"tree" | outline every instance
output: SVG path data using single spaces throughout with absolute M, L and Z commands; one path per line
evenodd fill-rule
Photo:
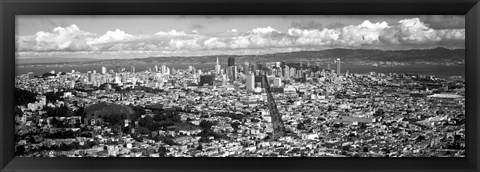
M 15 88 L 15 94 L 14 92 L 15 98 L 15 105 L 25 105 L 29 103 L 32 103 L 36 101 L 36 97 L 38 94 L 26 90 L 18 89 L 20 88 Z
M 242 124 L 236 121 L 231 124 L 232 128 L 235 128 L 233 129 L 238 130 L 240 125 Z
M 203 149 L 203 148 L 201 144 L 199 144 L 199 145 L 196 149 L 196 150 L 200 150 L 201 152 Z
M 14 152 L 18 155 L 22 155 L 25 154 L 25 146 L 24 145 L 20 145 L 16 147 L 16 152 Z
M 160 146 L 158 150 L 159 156 L 162 157 L 166 157 L 167 150 L 164 146 Z
M 205 130 L 206 129 L 210 129 L 211 127 L 212 126 L 216 123 L 208 121 L 205 120 L 202 120 L 199 125 L 201 128 Z
M 134 121 L 138 120 L 139 117 L 140 119 L 140 116 L 145 114 L 146 113 L 145 108 L 144 108 L 141 106 L 135 106 L 131 109 L 134 110 L 134 115 L 133 113 L 130 117 L 130 120 Z
M 301 130 L 305 130 L 306 128 L 303 122 L 299 122 L 301 123 L 297 124 L 297 129 Z
M 46 96 L 47 103 L 48 102 L 53 102 L 51 103 L 58 101 L 56 100 L 60 101 L 63 101 L 64 99 L 60 96 L 63 96 L 63 92 L 55 92 L 57 93 L 52 92 L 48 92 L 43 95 Z
M 363 147 L 363 152 L 369 152 L 369 151 L 368 147 Z
M 82 118 L 82 119 L 86 117 L 86 113 L 84 108 L 82 107 L 81 107 L 75 111 L 74 112 L 74 116 L 81 116 Z

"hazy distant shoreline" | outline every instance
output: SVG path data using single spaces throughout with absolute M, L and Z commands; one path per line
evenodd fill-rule
M 442 65 L 430 65 L 426 64 L 414 65 L 403 66 L 381 67 L 375 67 L 367 65 L 361 65 L 344 64 L 342 67 L 342 72 L 346 72 L 347 70 L 351 73 L 366 73 L 370 72 L 385 73 L 411 73 L 423 75 L 435 75 L 436 77 L 443 78 L 451 76 L 460 76 L 465 77 L 465 66 L 463 65 L 448 66 Z M 34 72 L 35 75 L 40 75 L 49 71 L 54 70 L 57 72 L 70 72 L 73 70 L 78 71 L 84 73 L 95 70 L 100 73 L 102 65 L 90 65 L 88 66 L 64 67 L 32 67 L 16 68 L 16 75 L 25 74 L 29 72 Z M 175 65 L 167 65 L 168 67 L 172 67 L 176 69 L 186 69 L 189 65 L 193 66 L 198 69 L 212 69 L 215 67 L 210 64 L 179 64 Z M 155 64 L 151 64 L 149 65 L 134 65 L 137 72 L 146 71 L 149 66 L 153 68 Z M 110 66 L 106 65 L 108 70 L 113 69 L 114 71 L 116 66 Z M 119 65 L 128 71 L 130 66 L 125 66 Z

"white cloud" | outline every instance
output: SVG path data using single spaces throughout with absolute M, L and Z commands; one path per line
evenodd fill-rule
M 384 29 L 381 34 L 381 39 L 384 43 L 396 45 L 401 45 L 399 44 L 408 45 L 431 45 L 441 40 L 441 39 L 437 34 L 435 30 L 427 26 L 422 22 L 421 22 L 419 18 L 408 19 L 400 20 L 397 25 Z
M 182 31 L 172 30 L 168 32 L 162 32 L 162 31 L 155 33 L 155 35 L 166 36 L 184 36 L 188 35 L 184 32 Z
M 125 40 L 133 38 L 133 36 L 124 32 L 119 29 L 114 30 L 116 31 L 108 31 L 103 35 L 96 39 L 88 43 L 91 44 L 96 44 L 112 42 Z
M 94 35 L 88 32 L 82 31 L 75 25 L 72 25 L 67 27 L 57 27 L 50 31 L 46 32 L 42 31 L 38 32 L 34 35 L 26 36 L 19 36 L 17 42 L 17 49 L 21 51 L 80 51 L 90 49 L 87 42 L 93 39 Z
M 382 30 L 388 27 L 388 25 L 386 22 L 382 22 L 372 23 L 367 20 L 356 26 L 354 25 L 350 25 L 342 28 L 339 40 L 339 44 L 343 46 L 347 46 L 358 47 L 363 45 L 367 45 L 378 44 L 379 42 L 379 36 Z
M 465 40 L 465 29 L 445 29 L 441 30 L 437 30 L 436 33 L 442 40 Z
M 265 28 L 257 28 L 253 29 L 248 33 L 259 34 L 266 34 L 277 33 L 281 33 L 281 32 L 275 29 L 270 26 L 269 26 Z
M 173 30 L 166 32 L 159 32 L 149 35 L 131 35 L 119 29 L 108 31 L 102 35 L 96 35 L 82 30 L 75 25 L 54 28 L 50 31 L 40 31 L 33 35 L 16 36 L 17 49 L 20 57 L 37 56 L 43 53 L 50 55 L 56 52 L 60 55 L 69 54 L 76 54 L 80 52 L 87 52 L 100 56 L 113 56 L 112 54 L 122 55 L 131 57 L 133 53 L 137 56 L 143 52 L 149 56 L 162 55 L 202 55 L 214 53 L 225 54 L 265 53 L 307 50 L 316 50 L 341 47 L 346 48 L 374 48 L 400 49 L 414 46 L 419 48 L 441 46 L 457 48 L 464 48 L 465 29 L 450 29 L 434 30 L 417 18 L 402 20 L 396 23 L 379 22 L 373 23 L 367 20 L 359 24 L 333 28 L 290 28 L 283 32 L 270 26 L 255 28 L 245 32 L 240 32 L 234 28 L 222 33 L 206 34 L 193 30 L 188 34 L 183 31 Z

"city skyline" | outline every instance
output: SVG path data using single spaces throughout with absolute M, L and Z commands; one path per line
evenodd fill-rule
M 144 17 L 136 16 L 18 16 L 15 88 L 15 155 L 19 157 L 466 157 L 466 123 L 465 40 L 464 16 L 148 16 Z
M 18 59 L 47 57 L 66 58 L 139 58 L 159 56 L 191 56 L 237 54 L 235 55 L 266 54 L 282 52 L 311 51 L 336 48 L 393 50 L 400 49 L 425 49 L 443 47 L 451 49 L 464 48 L 465 32 L 464 16 L 17 16 L 17 51 L 16 55 Z M 28 25 L 37 27 L 22 27 Z

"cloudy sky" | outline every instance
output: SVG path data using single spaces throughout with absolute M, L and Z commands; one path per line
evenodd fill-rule
M 260 54 L 338 48 L 391 50 L 404 49 L 421 49 L 443 47 L 452 49 L 465 47 L 465 23 L 464 16 L 316 16 L 40 16 L 16 16 L 16 40 L 17 58 L 32 58 L 47 57 L 70 58 L 80 57 L 85 58 L 141 58 L 155 56 L 195 56 L 225 54 Z

